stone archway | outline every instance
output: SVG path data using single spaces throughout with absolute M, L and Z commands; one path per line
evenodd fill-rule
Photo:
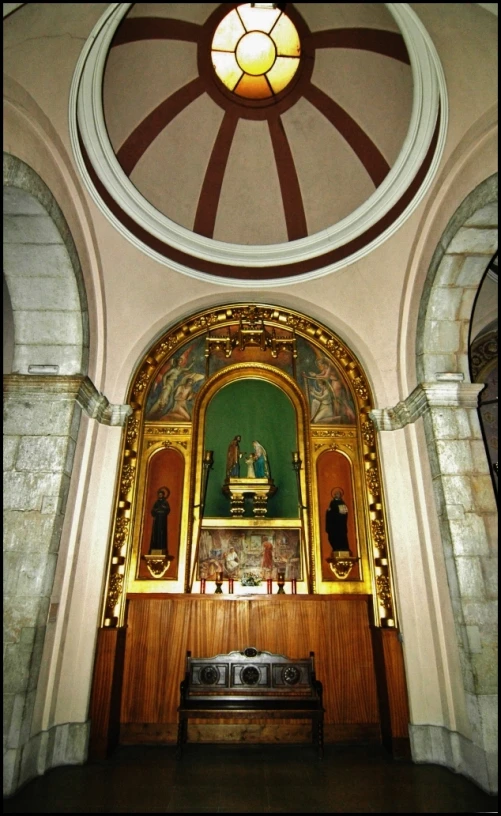
M 25 781 L 66 758 L 76 743 L 86 746 L 79 732 L 88 726 L 75 724 L 43 731 L 37 705 L 47 624 L 55 614 L 50 603 L 81 412 L 79 396 L 87 370 L 89 340 L 86 297 L 77 253 L 63 214 L 48 188 L 31 168 L 13 156 L 4 155 L 4 274 L 12 307 L 13 343 L 4 384 L 4 568 L 7 582 L 4 597 L 5 648 L 4 657 L 4 793 L 11 794 Z
M 410 725 L 413 760 L 443 764 L 469 777 L 491 793 L 497 791 L 497 507 L 477 411 L 478 395 L 484 385 L 470 382 L 468 354 L 472 309 L 479 286 L 490 260 L 497 249 L 497 178 L 496 174 L 483 182 L 465 199 L 451 219 L 434 253 L 421 299 L 418 323 L 416 358 L 418 384 L 410 395 L 392 409 L 374 410 L 371 415 L 378 430 L 396 430 L 423 417 L 459 657 L 468 724 L 458 732 L 439 725 Z
M 458 768 L 491 791 L 497 788 L 497 508 L 477 410 L 478 393 L 483 386 L 470 383 L 468 352 L 470 324 L 474 300 L 488 263 L 497 249 L 497 175 L 481 184 L 467 197 L 449 223 L 432 261 L 421 305 L 418 330 L 417 368 L 419 381 L 428 383 L 428 407 L 423 416 L 433 476 L 433 481 L 461 661 L 463 683 L 471 729 L 469 740 L 458 734 L 450 743 L 459 758 Z

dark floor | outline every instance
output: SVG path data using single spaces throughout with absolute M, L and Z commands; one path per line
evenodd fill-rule
M 382 748 L 371 746 L 326 746 L 324 760 L 318 760 L 311 746 L 263 745 L 211 745 L 187 744 L 182 761 L 176 761 L 174 746 L 146 746 L 120 747 L 110 760 L 78 766 L 59 767 L 32 781 L 13 797 L 4 800 L 4 813 L 198 813 L 246 812 L 251 813 L 295 812 L 354 813 L 454 813 L 497 812 L 498 801 L 461 776 L 435 765 L 417 765 L 404 761 L 393 761 Z

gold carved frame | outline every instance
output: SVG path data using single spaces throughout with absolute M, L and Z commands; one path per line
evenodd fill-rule
M 373 406 L 370 388 L 363 369 L 348 347 L 331 331 L 310 318 L 287 309 L 251 304 L 236 304 L 201 312 L 176 325 L 155 343 L 140 363 L 129 388 L 128 401 L 133 409 L 124 429 L 119 464 L 102 620 L 102 626 L 124 625 L 126 593 L 180 593 L 189 591 L 193 571 L 196 545 L 202 522 L 197 509 L 202 495 L 204 420 L 206 408 L 211 397 L 223 384 L 237 377 L 266 379 L 281 388 L 290 398 L 296 411 L 299 452 L 302 463 L 300 474 L 301 491 L 305 507 L 302 528 L 303 546 L 311 583 L 302 580 L 297 593 L 340 594 L 367 594 L 373 597 L 373 617 L 376 625 L 391 628 L 397 625 L 391 562 L 377 439 L 369 413 Z M 205 337 L 207 352 L 215 330 L 234 332 L 240 343 L 247 325 L 254 337 L 261 331 L 263 351 L 270 349 L 270 363 L 231 363 L 231 349 L 228 343 L 229 364 L 208 377 L 197 395 L 191 422 L 145 421 L 146 396 L 153 380 L 165 362 L 191 339 Z M 152 455 L 164 448 L 174 448 L 184 459 L 183 511 L 180 530 L 178 579 L 137 580 L 137 570 L 144 512 L 145 473 Z M 356 524 L 360 561 L 360 580 L 326 581 L 322 579 L 319 508 L 316 471 L 318 458 L 325 451 L 336 451 L 349 460 L 353 477 L 353 488 L 356 499 Z M 278 337 L 282 339 L 282 348 L 292 348 L 294 338 L 302 337 L 333 361 L 342 374 L 356 405 L 356 422 L 351 425 L 310 425 L 307 399 L 293 377 L 272 364 Z M 265 526 L 279 526 L 282 520 L 268 520 Z M 250 523 L 258 526 L 261 520 L 249 519 Z M 196 580 L 191 591 L 200 591 Z

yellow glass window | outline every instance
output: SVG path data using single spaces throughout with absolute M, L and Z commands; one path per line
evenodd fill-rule
M 253 8 L 251 4 L 244 4 L 239 6 L 224 17 L 215 32 L 212 44 L 212 63 L 217 76 L 229 90 L 241 97 L 252 99 L 267 99 L 285 89 L 297 71 L 301 51 L 298 33 L 294 25 L 286 15 L 278 9 Z

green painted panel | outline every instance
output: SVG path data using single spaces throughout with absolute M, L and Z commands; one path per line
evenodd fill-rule
M 298 449 L 296 412 L 290 399 L 279 387 L 261 379 L 240 379 L 225 386 L 214 395 L 206 411 L 205 438 L 204 449 L 214 450 L 214 468 L 210 471 L 204 517 L 230 517 L 230 501 L 222 492 L 222 486 L 225 478 L 227 449 L 230 442 L 236 435 L 241 434 L 240 452 L 252 452 L 252 441 L 258 440 L 267 451 L 271 475 L 278 490 L 268 503 L 268 518 L 298 518 L 298 505 L 296 475 L 292 468 L 292 452 Z M 252 509 L 249 501 L 244 517 L 252 517 Z M 245 476 L 247 470 L 242 457 L 241 475 Z

